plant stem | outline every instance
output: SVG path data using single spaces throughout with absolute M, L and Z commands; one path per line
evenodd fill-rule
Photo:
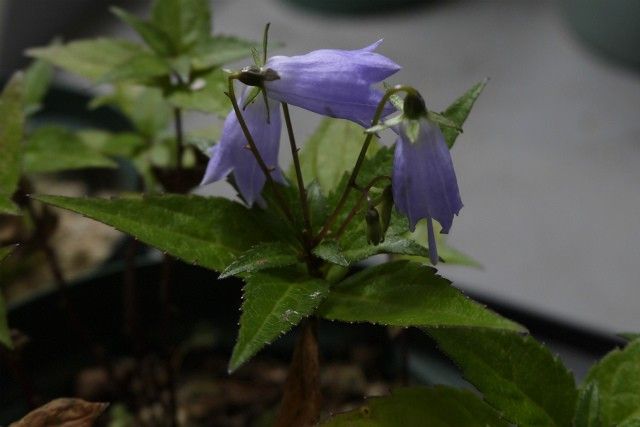
M 334 236 L 336 240 L 340 238 L 348 226 L 355 216 L 359 211 L 363 203 L 372 187 L 379 181 L 386 179 L 391 180 L 391 177 L 387 176 L 378 176 L 371 181 L 365 188 L 361 189 L 361 195 L 357 202 L 351 210 L 343 222 L 338 229 Z
M 366 156 L 370 144 L 373 138 L 374 133 L 367 133 L 355 165 L 350 175 L 346 186 L 334 210 L 328 218 L 320 231 L 313 241 L 313 246 L 319 244 L 327 235 L 337 219 L 349 196 L 352 189 L 357 188 L 356 180 Z M 416 89 L 406 86 L 402 86 L 398 85 L 390 89 L 384 94 L 377 107 L 372 121 L 371 126 L 375 126 L 379 121 L 384 111 L 385 105 L 391 96 L 399 92 L 413 93 Z
M 287 129 L 294 166 L 296 174 L 297 183 L 304 220 L 306 230 L 302 231 L 304 236 L 310 236 L 312 232 L 312 228 L 306 189 L 304 183 L 298 152 L 299 150 L 296 143 L 288 106 L 288 103 L 282 103 L 283 112 Z M 305 239 L 306 242 L 309 239 Z
M 183 168 L 184 140 L 183 123 L 182 110 L 176 107 L 174 110 L 174 122 L 176 141 L 176 174 L 177 188 L 181 188 L 182 182 Z
M 280 207 L 280 208 L 288 220 L 293 224 L 295 224 L 293 215 L 282 193 L 271 175 L 271 169 L 267 166 L 258 150 L 258 149 L 245 121 L 235 95 L 234 82 L 236 78 L 233 74 L 228 78 L 228 96 L 230 99 L 235 113 L 244 135 L 248 143 L 249 147 L 272 189 Z

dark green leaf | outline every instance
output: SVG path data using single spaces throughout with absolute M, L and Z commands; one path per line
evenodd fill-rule
M 55 44 L 45 47 L 33 48 L 26 51 L 29 56 L 45 60 L 68 71 L 91 80 L 97 80 L 113 69 L 146 52 L 141 46 L 128 41 L 109 38 L 98 38 L 75 41 L 65 44 Z
M 624 349 L 617 349 L 611 352 L 595 365 L 591 369 L 585 381 L 585 388 L 590 384 L 596 384 L 599 392 L 602 421 L 603 426 L 622 425 L 626 422 L 637 421 L 640 417 L 640 340 L 631 341 Z
M 235 275 L 250 273 L 272 268 L 292 265 L 299 262 L 298 255 L 295 249 L 286 243 L 280 242 L 267 242 L 258 244 L 242 254 L 235 260 L 231 264 L 227 266 L 220 276 L 220 278 L 224 278 Z
M 42 60 L 36 60 L 31 63 L 29 67 L 25 70 L 24 79 L 24 102 L 25 112 L 28 114 L 34 113 L 40 109 L 41 103 L 49 88 L 53 77 L 53 68 L 50 64 Z
M 171 69 L 164 60 L 150 53 L 142 53 L 123 64 L 110 70 L 99 79 L 97 83 L 110 83 L 127 81 L 132 82 L 139 82 L 143 83 L 149 79 L 161 76 L 167 76 L 171 74 Z
M 276 271 L 256 274 L 250 277 L 244 287 L 244 293 L 238 340 L 234 348 L 229 367 L 230 372 L 235 370 L 254 355 L 263 347 L 296 325 L 305 317 L 312 314 L 325 297 L 328 291 L 328 283 L 322 280 L 313 278 L 290 271 Z
M 402 426 L 455 427 L 499 427 L 508 425 L 494 410 L 472 393 L 468 391 L 454 389 L 442 386 L 435 386 L 430 388 L 422 387 L 401 388 L 394 390 L 391 396 L 369 398 L 365 404 L 352 411 L 334 416 L 327 422 L 322 424 L 323 427 L 379 427 Z
M 152 10 L 152 23 L 167 34 L 175 47 L 177 53 L 184 53 L 198 43 L 207 39 L 211 30 L 211 14 L 208 0 L 156 0 Z
M 17 214 L 18 210 L 11 200 L 17 188 L 21 174 L 21 146 L 24 128 L 23 95 L 23 77 L 22 73 L 17 73 L 8 82 L 0 96 L 0 209 L 0 213 Z
M 603 427 L 600 411 L 600 399 L 597 385 L 595 383 L 591 383 L 580 391 L 574 418 L 574 427 Z
M 640 338 L 640 333 L 628 332 L 618 333 L 617 335 L 624 339 L 628 341 L 632 341 L 637 339 Z
M 168 34 L 162 29 L 150 22 L 146 22 L 122 9 L 116 7 L 112 7 L 111 10 L 116 16 L 135 30 L 149 47 L 157 54 L 163 56 L 167 56 L 174 52 L 174 47 Z
M 221 271 L 242 253 L 261 242 L 275 240 L 263 224 L 263 212 L 259 210 L 249 210 L 237 203 L 221 198 L 207 198 L 196 196 L 170 195 L 107 199 L 73 198 L 54 196 L 38 196 L 37 199 L 49 204 L 73 211 L 97 220 L 135 237 L 144 242 L 183 260 L 215 270 Z
M 501 412 L 506 419 L 518 425 L 527 426 L 549 426 L 566 427 L 571 426 L 577 397 L 573 376 L 555 355 L 531 337 L 509 332 L 485 329 L 447 328 L 430 328 L 426 331 L 436 340 L 439 346 L 461 369 L 466 379 L 478 388 L 488 403 Z
M 99 152 L 91 149 L 74 133 L 66 129 L 55 126 L 46 126 L 38 129 L 29 136 L 25 149 L 23 160 L 23 166 L 26 173 L 33 173 L 54 172 L 66 170 L 88 168 L 106 168 L 117 167 L 114 162 Z
M 169 103 L 176 107 L 188 110 L 193 110 L 208 113 L 213 113 L 223 117 L 227 115 L 231 110 L 231 104 L 225 93 L 227 89 L 227 74 L 219 69 L 215 69 L 198 78 L 188 87 L 182 86 L 172 89 L 168 97 Z
M 218 67 L 224 64 L 245 58 L 251 56 L 251 49 L 259 46 L 257 43 L 230 36 L 225 36 L 218 35 L 209 38 L 197 45 L 192 54 L 192 65 L 195 70 L 206 69 L 213 67 Z
M 349 277 L 332 287 L 331 292 L 324 304 L 320 308 L 320 313 L 328 319 L 352 322 L 366 322 L 396 326 L 461 326 L 477 328 L 489 328 L 522 331 L 522 327 L 515 323 L 498 315 L 469 299 L 451 285 L 449 281 L 437 275 L 435 269 L 406 261 L 397 261 L 371 267 Z
M 447 108 L 442 114 L 461 129 L 469 114 L 475 102 L 488 82 L 488 80 L 486 79 L 481 82 L 476 84 Z M 460 132 L 454 128 L 442 126 L 441 129 L 445 137 L 447 145 L 451 148 L 454 144 Z
M 303 177 L 306 183 L 316 179 L 325 194 L 327 194 L 335 189 L 341 181 L 345 172 L 352 169 L 360 152 L 365 136 L 363 128 L 349 121 L 329 118 L 325 118 L 303 147 L 300 153 L 300 160 Z M 368 155 L 374 154 L 378 144 L 372 143 Z M 294 177 L 296 172 L 290 169 L 289 176 Z
M 12 343 L 10 330 L 8 325 L 6 305 L 1 291 L 0 294 L 0 343 L 10 349 L 14 348 Z M 12 251 L 15 247 L 0 247 L 0 262 L 8 256 Z
M 313 254 L 322 259 L 331 263 L 345 267 L 349 266 L 349 261 L 348 261 L 338 243 L 334 240 L 325 240 L 313 249 Z

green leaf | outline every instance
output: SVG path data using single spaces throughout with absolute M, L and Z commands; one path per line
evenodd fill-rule
M 295 249 L 283 242 L 268 242 L 258 244 L 242 254 L 221 272 L 220 278 L 225 278 L 230 276 L 256 272 L 261 270 L 292 265 L 299 262 L 298 255 Z
M 111 7 L 111 12 L 124 22 L 133 28 L 150 48 L 156 53 L 161 56 L 167 56 L 174 52 L 174 48 L 172 42 L 167 33 L 162 29 L 150 22 L 146 22 L 122 9 L 117 7 Z
M 599 392 L 603 426 L 622 425 L 626 422 L 637 421 L 640 417 L 640 340 L 637 339 L 628 344 L 624 349 L 617 349 L 611 352 L 595 365 L 591 369 L 585 381 L 585 388 L 590 384 L 595 384 Z
M 76 133 L 77 137 L 81 139 L 86 146 L 105 155 L 119 157 L 131 158 L 146 146 L 144 139 L 138 134 L 131 132 L 124 132 L 114 133 L 107 131 L 95 129 L 86 129 Z
M 460 129 L 466 120 L 474 104 L 488 82 L 488 78 L 475 85 L 448 107 L 442 114 Z M 454 144 L 458 136 L 461 132 L 454 128 L 448 127 L 441 127 L 442 133 L 444 134 L 447 145 L 451 148 Z
M 53 77 L 53 67 L 48 63 L 42 60 L 36 60 L 31 63 L 29 67 L 25 70 L 24 77 L 24 106 L 26 114 L 34 113 L 40 109 L 41 103 L 49 88 Z
M 211 31 L 211 14 L 208 0 L 156 0 L 152 10 L 152 23 L 167 34 L 172 43 L 175 48 L 175 53 L 184 53 L 198 43 L 204 41 L 208 38 Z
M 223 117 L 229 113 L 231 109 L 231 104 L 225 93 L 227 89 L 227 81 L 228 75 L 220 69 L 215 69 L 198 78 L 188 87 L 182 86 L 172 89 L 168 97 L 168 102 L 175 107 L 184 109 L 216 114 Z
M 250 57 L 252 48 L 258 48 L 259 44 L 254 42 L 241 39 L 231 36 L 216 35 L 211 37 L 197 45 L 192 54 L 192 65 L 195 70 L 207 69 L 213 67 L 218 67 L 227 63 Z
M 97 84 L 120 82 L 138 82 L 143 83 L 149 79 L 162 76 L 167 76 L 171 74 L 171 69 L 164 60 L 150 53 L 140 53 L 140 54 L 123 64 L 110 70 L 98 79 Z
M 439 257 L 448 265 L 458 265 L 477 268 L 482 268 L 481 264 L 470 256 L 462 252 L 448 244 L 446 234 L 440 233 L 441 228 L 437 222 L 434 225 L 436 229 L 435 233 L 438 252 Z M 411 237 L 414 241 L 421 242 L 427 242 L 427 225 L 425 220 L 422 220 L 417 223 L 415 231 L 411 233 Z
M 396 261 L 368 268 L 347 278 L 333 287 L 330 294 L 320 309 L 320 313 L 328 319 L 352 322 L 367 322 L 395 326 L 461 326 L 479 328 L 490 328 L 523 331 L 521 326 L 494 313 L 464 296 L 461 292 L 454 288 L 449 281 L 437 275 L 435 269 L 406 261 Z
M 501 412 L 504 418 L 518 425 L 527 426 L 571 426 L 577 395 L 573 376 L 555 355 L 531 337 L 509 332 L 485 329 L 472 330 L 463 328 L 430 328 L 426 331 L 436 340 L 441 350 L 449 356 L 461 369 L 465 378 L 478 388 L 488 403 Z
M 379 427 L 402 426 L 455 427 L 481 427 L 492 426 L 499 427 L 508 425 L 498 414 L 470 391 L 454 389 L 439 385 L 432 387 L 419 387 L 401 388 L 394 390 L 390 396 L 369 398 L 365 404 L 352 411 L 334 416 L 327 422 L 322 424 L 323 427 Z
M 0 213 L 17 214 L 18 210 L 11 199 L 18 186 L 21 174 L 21 147 L 24 129 L 23 95 L 24 81 L 22 73 L 17 73 L 8 82 L 0 96 L 0 209 Z
M 9 255 L 15 248 L 15 246 L 10 246 L 6 247 L 0 247 L 0 262 L 2 261 L 9 256 Z
M 100 78 L 113 69 L 147 52 L 143 47 L 128 41 L 109 38 L 97 38 L 76 41 L 65 44 L 53 44 L 47 47 L 33 48 L 27 50 L 27 55 L 45 60 L 54 65 L 73 73 L 94 81 Z
M 349 266 L 349 262 L 345 256 L 338 242 L 334 240 L 325 240 L 314 248 L 312 252 L 319 258 L 332 263 L 338 265 L 346 267 Z
M 264 213 L 260 209 L 250 210 L 239 204 L 222 198 L 206 198 L 197 196 L 167 195 L 158 196 L 105 199 L 75 198 L 56 196 L 36 196 L 39 201 L 76 212 L 104 223 L 133 236 L 146 243 L 185 261 L 218 271 L 222 271 L 238 256 L 260 242 L 275 240 L 263 224 Z
M 328 283 L 320 279 L 312 278 L 293 271 L 276 271 L 265 273 L 258 273 L 248 278 L 244 288 L 244 292 L 239 335 L 231 359 L 229 367 L 230 372 L 236 369 L 252 357 L 263 347 L 298 324 L 303 318 L 313 313 L 317 307 L 325 297 L 328 291 Z
M 598 388 L 595 382 L 580 390 L 575 413 L 573 427 L 603 427 L 600 411 L 600 401 Z
M 352 169 L 360 152 L 365 136 L 363 129 L 359 126 L 349 121 L 329 118 L 325 118 L 303 147 L 300 153 L 300 160 L 303 177 L 306 183 L 316 179 L 325 194 L 335 189 L 341 181 L 345 172 Z M 377 144 L 373 144 L 368 154 L 373 154 Z M 296 176 L 293 169 L 288 172 L 290 177 Z
M 632 341 L 637 339 L 640 338 L 640 333 L 630 332 L 624 332 L 616 334 L 627 341 Z
M 66 170 L 88 168 L 112 168 L 117 166 L 114 162 L 99 152 L 91 149 L 74 133 L 66 129 L 55 126 L 43 126 L 28 137 L 23 159 L 23 166 L 26 173 L 33 173 L 54 172 Z
M 12 343 L 10 330 L 8 325 L 7 312 L 6 305 L 1 291 L 0 294 L 0 343 L 10 349 L 14 348 Z M 8 256 L 12 251 L 15 247 L 0 247 L 0 262 Z

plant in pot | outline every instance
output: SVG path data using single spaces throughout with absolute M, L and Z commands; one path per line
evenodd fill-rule
M 157 165 L 147 156 L 132 155 L 146 184 L 146 195 L 128 194 L 108 199 L 34 195 L 38 202 L 76 212 L 111 226 L 171 256 L 220 273 L 221 278 L 235 276 L 243 282 L 240 327 L 228 366 L 230 375 L 282 335 L 296 327 L 296 338 L 280 401 L 271 413 L 253 421 L 281 426 L 330 425 L 336 426 L 429 425 L 455 426 L 516 425 L 582 426 L 635 425 L 640 421 L 640 344 L 637 335 L 628 335 L 629 344 L 597 363 L 579 387 L 570 372 L 548 349 L 527 334 L 526 328 L 467 298 L 434 268 L 438 263 L 465 259 L 437 239 L 437 231 L 448 232 L 462 205 L 449 151 L 486 82 L 476 84 L 440 113 L 428 108 L 417 89 L 405 85 L 374 87 L 400 69 L 396 63 L 374 51 L 379 43 L 354 51 L 324 49 L 293 57 L 268 56 L 266 30 L 261 52 L 253 50 L 254 65 L 226 73 L 218 68 L 226 43 L 247 51 L 248 42 L 211 39 L 203 1 L 157 0 L 151 21 L 144 21 L 118 10 L 117 14 L 134 27 L 150 47 L 129 53 L 101 73 L 102 81 L 133 81 L 173 107 L 176 134 L 168 144 L 173 161 Z M 343 413 L 329 414 L 323 404 L 318 326 L 320 319 L 348 323 L 368 323 L 396 328 L 416 328 L 431 338 L 458 366 L 477 392 L 442 385 L 399 387 Z M 239 200 L 185 194 L 194 183 L 183 170 L 187 141 L 182 128 L 182 109 L 209 103 L 224 106 L 226 117 L 219 142 L 210 149 L 203 182 L 227 179 L 237 191 Z M 167 406 L 157 419 L 141 416 L 120 417 L 112 410 L 111 421 L 126 425 L 190 425 L 176 408 L 173 365 L 175 346 L 167 338 L 173 325 L 167 289 L 171 281 L 169 260 L 162 276 L 161 334 L 165 339 L 159 352 L 168 384 Z M 104 46 L 104 39 L 32 50 L 32 54 L 72 69 L 79 67 L 67 58 Z M 299 150 L 289 111 L 289 104 L 327 116 L 311 139 Z M 283 119 L 293 164 L 287 173 L 281 169 L 277 161 Z M 88 426 L 105 407 L 65 402 Z M 391 148 L 380 143 L 378 134 L 395 133 L 396 142 Z M 363 265 L 362 261 L 379 254 L 390 255 L 384 262 Z M 130 391 L 118 389 L 113 400 L 123 402 Z M 426 239 L 413 232 L 420 223 L 426 228 Z M 54 410 L 46 406 L 39 413 L 49 417 Z M 212 49 L 201 59 L 200 45 Z M 204 418 L 205 426 L 217 423 Z M 334 155 L 337 146 L 344 155 Z

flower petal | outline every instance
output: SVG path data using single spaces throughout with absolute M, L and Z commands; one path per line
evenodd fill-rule
M 433 218 L 440 223 L 443 233 L 447 233 L 451 227 L 454 215 L 458 214 L 463 205 L 460 198 L 459 191 L 451 157 L 443 135 L 438 126 L 423 119 L 420 124 L 420 130 L 416 142 L 412 144 L 407 136 L 403 124 L 399 128 L 400 135 L 397 141 L 394 157 L 393 179 L 394 201 L 399 212 L 404 213 L 408 217 L 411 229 L 415 229 L 416 223 L 423 218 Z

